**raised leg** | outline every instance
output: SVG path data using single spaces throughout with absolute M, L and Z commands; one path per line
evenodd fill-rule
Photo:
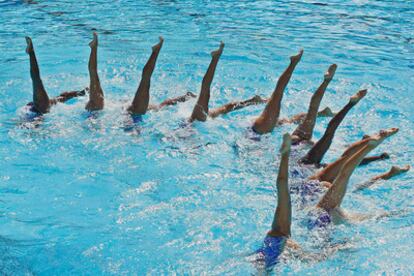
M 291 143 L 291 138 L 289 134 L 285 134 L 283 137 L 283 142 L 282 146 L 280 150 L 281 154 L 281 160 L 277 179 L 278 201 L 275 213 L 272 224 L 271 229 L 268 233 L 268 235 L 273 236 L 278 236 L 289 237 L 291 233 L 291 216 L 292 216 L 290 195 L 289 191 L 288 182 L 288 174 L 289 158 Z
M 35 112 L 41 113 L 45 113 L 49 112 L 50 105 L 50 101 L 47 93 L 43 85 L 40 75 L 39 67 L 37 61 L 32 41 L 30 37 L 26 37 L 26 41 L 27 45 L 26 52 L 30 58 L 30 73 L 32 81 L 33 91 L 33 107 Z
M 370 138 L 380 138 L 381 142 L 387 138 L 397 133 L 400 130 L 397 128 L 388 128 L 390 129 L 380 130 L 377 134 L 371 135 L 365 135 L 363 139 L 352 144 L 348 147 L 342 155 L 343 156 L 350 156 L 357 152 L 359 150 L 365 145 L 367 140 Z M 385 153 L 385 158 L 389 158 L 388 154 Z M 363 159 L 366 160 L 370 157 L 367 157 Z
M 152 53 L 146 64 L 143 69 L 140 83 L 138 87 L 134 98 L 131 105 L 128 110 L 131 114 L 138 115 L 142 115 L 146 113 L 149 105 L 150 91 L 150 85 L 151 77 L 155 68 L 157 58 L 162 47 L 164 41 L 162 37 L 159 38 L 159 43 L 152 47 Z
M 210 64 L 202 82 L 201 91 L 198 99 L 191 116 L 189 120 L 191 122 L 196 121 L 206 121 L 208 113 L 209 113 L 209 109 L 208 105 L 210 97 L 210 91 L 211 85 L 218 62 L 223 51 L 224 45 L 221 41 L 219 49 L 211 53 L 212 58 Z
M 300 60 L 303 53 L 303 49 L 298 54 L 290 58 L 291 62 L 287 68 L 282 74 L 278 81 L 275 89 L 270 99 L 267 104 L 262 113 L 255 121 L 253 125 L 253 130 L 258 133 L 261 134 L 267 133 L 272 131 L 276 125 L 278 121 L 280 112 L 281 102 L 283 97 L 283 93 L 291 77 L 296 66 Z
M 292 134 L 293 145 L 302 141 L 310 141 L 312 138 L 313 131 L 318 113 L 319 108 L 320 104 L 325 92 L 335 73 L 337 66 L 336 64 L 332 64 L 327 71 L 324 76 L 324 80 L 322 83 L 313 95 L 311 99 L 307 114 L 305 118 L 302 123 L 298 126 Z
M 306 156 L 301 159 L 301 162 L 305 164 L 312 164 L 319 165 L 325 154 L 329 148 L 332 142 L 335 133 L 340 124 L 343 120 L 348 112 L 367 94 L 367 90 L 361 90 L 351 97 L 349 103 L 345 105 L 343 109 L 338 112 L 332 119 L 329 123 L 327 128 L 323 136 L 318 141 L 310 150 L 306 155 Z
M 227 114 L 228 113 L 251 105 L 255 105 L 266 102 L 266 100 L 262 98 L 258 95 L 255 96 L 245 101 L 232 102 L 222 106 L 209 111 L 209 116 L 213 118 L 215 118 L 221 115 Z
M 310 179 L 315 179 L 320 181 L 324 181 L 331 182 L 333 181 L 344 164 L 354 153 L 358 151 L 365 146 L 370 141 L 370 137 L 361 141 L 359 141 L 351 145 L 348 149 L 348 150 L 355 147 L 356 151 L 352 150 L 349 154 L 344 154 L 339 158 L 335 161 L 329 164 L 323 169 L 315 174 L 315 175 L 310 177 Z
M 322 208 L 328 211 L 340 206 L 346 193 L 347 187 L 350 177 L 355 169 L 367 154 L 374 148 L 378 145 L 379 141 L 378 139 L 370 139 L 368 143 L 361 149 L 345 162 L 338 175 L 333 182 L 331 186 L 322 198 L 316 207 Z
M 93 40 L 89 44 L 91 51 L 88 66 L 90 78 L 90 84 L 89 88 L 90 90 L 89 97 L 89 101 L 85 108 L 89 111 L 103 110 L 104 104 L 104 94 L 100 84 L 97 68 L 97 58 L 98 38 L 96 33 L 94 31 L 93 36 Z
M 371 137 L 358 141 L 349 146 L 348 148 L 339 159 L 327 165 L 324 169 L 320 171 L 309 179 L 315 179 L 321 181 L 333 182 L 333 181 L 338 174 L 343 165 L 357 152 L 367 145 L 371 138 Z M 382 130 L 377 134 L 372 136 L 374 138 L 378 140 L 378 144 L 382 143 L 385 139 L 397 133 L 399 128 L 391 128 L 387 130 Z M 363 161 L 359 162 L 362 163 Z
M 409 166 L 411 165 L 407 165 L 403 167 L 392 166 L 391 169 L 387 172 L 376 176 L 371 179 L 367 182 L 357 186 L 354 191 L 360 191 L 368 188 L 375 184 L 377 181 L 382 180 L 387 180 L 404 173 L 409 171 L 411 167 Z

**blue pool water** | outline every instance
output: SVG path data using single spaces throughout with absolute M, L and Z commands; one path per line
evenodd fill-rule
M 338 63 L 338 69 L 321 105 L 339 110 L 360 87 L 369 89 L 367 97 L 352 110 L 339 129 L 325 161 L 332 161 L 350 143 L 382 128 L 399 127 L 401 131 L 378 148 L 376 153 L 389 152 L 392 159 L 359 168 L 353 176 L 343 207 L 351 212 L 379 214 L 385 211 L 404 210 L 402 214 L 389 218 L 335 226 L 330 235 L 334 242 L 347 241 L 350 247 L 321 262 L 306 262 L 290 257 L 277 265 L 274 273 L 309 274 L 412 274 L 414 250 L 414 189 L 412 171 L 360 193 L 350 192 L 355 185 L 396 165 L 412 164 L 414 133 L 413 85 L 414 77 L 414 10 L 412 1 L 337 0 L 333 1 L 172 1 L 33 1 L 1 0 L 0 9 L 0 274 L 15 275 L 114 274 L 206 274 L 211 275 L 226 274 L 247 275 L 257 271 L 245 256 L 259 247 L 271 222 L 276 202 L 275 183 L 281 134 L 294 129 L 294 125 L 282 126 L 256 143 L 246 137 L 246 129 L 264 106 L 255 106 L 184 129 L 178 127 L 190 114 L 195 100 L 158 112 L 149 112 L 132 132 L 123 131 L 127 120 L 124 109 L 133 96 L 144 64 L 160 34 L 165 40 L 152 81 L 151 102 L 157 103 L 168 97 L 178 96 L 188 91 L 198 92 L 202 78 L 210 59 L 209 53 L 223 40 L 226 44 L 212 88 L 211 108 L 235 99 L 245 99 L 256 94 L 269 96 L 278 77 L 288 64 L 288 57 L 304 47 L 305 53 L 292 78 L 283 100 L 282 117 L 305 111 L 312 93 L 319 84 L 329 64 Z M 22 107 L 33 98 L 24 36 L 32 36 L 45 86 L 50 95 L 87 86 L 89 82 L 87 68 L 90 40 L 94 29 L 100 34 L 99 71 L 106 99 L 106 109 L 95 118 L 88 118 L 84 111 L 86 97 L 56 106 L 38 125 L 24 120 Z M 293 196 L 293 214 L 292 237 L 308 251 L 319 252 L 321 248 L 304 225 L 307 213 L 299 208 L 299 199 Z M 315 139 L 321 136 L 329 119 L 320 118 L 315 129 Z

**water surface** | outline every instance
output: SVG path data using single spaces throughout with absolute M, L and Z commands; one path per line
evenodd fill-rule
M 152 80 L 151 99 L 153 103 L 191 91 L 197 92 L 210 59 L 209 53 L 223 40 L 226 44 L 212 88 L 211 108 L 236 99 L 245 99 L 257 94 L 269 96 L 280 74 L 288 64 L 289 56 L 304 48 L 305 53 L 293 76 L 283 99 L 282 116 L 286 117 L 306 110 L 310 98 L 330 63 L 338 63 L 338 69 L 321 105 L 340 109 L 358 89 L 367 88 L 369 95 L 351 111 L 339 129 L 325 161 L 329 162 L 338 156 L 348 144 L 382 128 L 399 127 L 400 132 L 377 149 L 376 153 L 389 152 L 392 159 L 358 169 L 351 180 L 350 188 L 376 174 L 384 172 L 393 164 L 411 164 L 414 147 L 413 104 L 414 58 L 414 9 L 411 1 L 233 1 L 59 1 L 0 1 L 0 274 L 117 274 L 250 274 L 256 271 L 244 256 L 258 247 L 270 225 L 276 203 L 275 184 L 278 162 L 277 150 L 283 133 L 294 129 L 295 125 L 283 126 L 256 143 L 246 138 L 246 129 L 264 106 L 250 107 L 187 129 L 178 127 L 190 114 L 195 100 L 158 112 L 149 112 L 133 132 L 124 132 L 126 117 L 124 109 L 133 96 L 144 64 L 160 34 L 166 39 Z M 336 226 L 332 234 L 334 240 L 348 240 L 351 248 L 331 256 L 325 262 L 309 263 L 290 258 L 275 267 L 275 273 L 310 274 L 412 274 L 414 205 L 413 176 L 411 172 L 361 193 L 348 193 L 342 206 L 352 212 L 380 213 L 385 211 L 406 210 L 404 216 Z M 106 109 L 95 118 L 88 118 L 84 113 L 85 98 L 56 106 L 38 125 L 24 121 L 22 108 L 32 97 L 30 76 L 24 36 L 32 36 L 46 89 L 52 96 L 66 90 L 80 89 L 88 85 L 87 62 L 92 31 L 99 32 L 99 71 L 106 98 Z M 294 197 L 292 237 L 306 249 L 318 252 L 318 247 L 303 224 L 305 212 L 297 208 L 298 199 Z M 329 119 L 318 119 L 314 139 L 321 137 Z

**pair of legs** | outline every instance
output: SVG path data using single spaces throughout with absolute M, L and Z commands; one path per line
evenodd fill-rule
M 308 152 L 300 161 L 301 163 L 308 164 L 320 165 L 321 162 L 325 154 L 328 150 L 331 144 L 336 131 L 340 124 L 343 120 L 347 114 L 352 108 L 354 106 L 367 94 L 367 90 L 359 90 L 355 95 L 351 96 L 349 101 L 330 121 L 324 134 L 313 146 Z
M 332 180 L 328 179 L 330 183 L 330 187 L 326 193 L 317 205 L 318 208 L 321 208 L 328 212 L 332 211 L 340 206 L 346 193 L 348 183 L 351 176 L 353 172 L 367 154 L 382 142 L 386 138 L 396 133 L 397 129 L 392 129 L 380 132 L 380 134 L 370 138 L 367 138 L 364 142 L 350 150 L 347 155 L 341 157 L 338 163 L 343 163 L 337 174 Z M 391 177 L 394 175 L 391 173 L 385 177 Z M 385 176 L 379 176 L 378 179 L 383 177 Z
M 55 98 L 50 99 L 44 87 L 40 76 L 40 72 L 35 53 L 32 41 L 30 37 L 26 37 L 26 41 L 27 45 L 26 52 L 30 58 L 30 73 L 32 81 L 33 91 L 33 101 L 27 105 L 32 106 L 33 111 L 41 114 L 49 112 L 51 106 L 56 104 L 60 102 L 65 102 L 71 99 L 76 97 L 85 95 L 85 90 L 77 91 L 65 92 Z
M 149 109 L 158 110 L 166 106 L 177 104 L 179 102 L 183 102 L 196 95 L 190 92 L 185 95 L 175 98 L 166 100 L 157 106 L 149 106 L 151 77 L 155 68 L 156 62 L 163 44 L 164 40 L 161 36 L 158 43 L 152 47 L 152 53 L 144 67 L 142 73 L 142 77 L 132 102 L 127 111 L 134 115 L 144 115 Z M 93 32 L 93 40 L 88 44 L 91 48 L 91 52 L 88 65 L 90 78 L 90 98 L 88 103 L 85 108 L 90 111 L 101 110 L 104 106 L 104 94 L 100 84 L 100 82 L 97 70 L 97 53 L 98 41 L 97 34 Z
M 351 157 L 357 152 L 367 145 L 372 139 L 378 139 L 378 144 L 383 142 L 387 138 L 397 133 L 399 129 L 395 128 L 392 128 L 387 130 L 381 130 L 379 133 L 354 143 L 346 150 L 340 158 L 333 162 L 329 164 L 322 170 L 314 175 L 309 179 L 315 179 L 320 181 L 333 182 L 336 177 L 344 165 L 348 160 Z M 363 158 L 358 165 L 364 161 Z

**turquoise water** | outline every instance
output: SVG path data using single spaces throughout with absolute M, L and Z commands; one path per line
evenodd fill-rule
M 393 165 L 411 164 L 414 147 L 414 117 L 412 84 L 414 80 L 414 10 L 412 1 L 371 1 L 367 0 L 319 2 L 309 1 L 221 1 L 50 1 L 0 1 L 0 274 L 16 275 L 29 274 L 51 275 L 56 274 L 233 274 L 242 275 L 255 273 L 256 269 L 244 256 L 258 247 L 270 225 L 276 202 L 275 183 L 281 134 L 294 129 L 294 125 L 282 126 L 256 143 L 246 138 L 246 129 L 264 106 L 254 106 L 205 123 L 196 123 L 190 129 L 180 129 L 179 125 L 190 115 L 195 100 L 157 112 L 149 112 L 135 132 L 124 132 L 126 117 L 123 109 L 132 98 L 144 64 L 160 34 L 165 40 L 152 81 L 151 102 L 158 103 L 167 97 L 178 96 L 189 90 L 197 92 L 210 59 L 209 53 L 223 40 L 226 44 L 212 88 L 211 108 L 235 99 L 245 99 L 256 94 L 269 96 L 280 74 L 288 64 L 290 55 L 304 47 L 305 53 L 292 78 L 283 100 L 282 117 L 305 111 L 312 93 L 319 84 L 329 64 L 338 63 L 338 69 L 321 105 L 338 111 L 359 88 L 367 88 L 370 94 L 349 113 L 339 129 L 325 161 L 332 161 L 350 143 L 382 128 L 399 127 L 401 131 L 378 148 L 376 153 L 389 152 L 392 159 L 359 168 L 351 179 L 350 188 Z M 341 224 L 332 229 L 331 237 L 336 240 L 347 240 L 350 248 L 333 255 L 323 262 L 305 262 L 289 257 L 275 268 L 275 273 L 310 274 L 412 274 L 414 250 L 414 200 L 413 173 L 409 172 L 390 181 L 382 182 L 363 193 L 347 193 L 343 207 L 351 212 L 379 214 L 385 211 L 405 210 L 402 215 L 380 220 L 369 220 L 359 224 Z M 23 119 L 23 106 L 32 98 L 24 36 L 32 35 L 45 86 L 51 96 L 66 90 L 80 89 L 88 85 L 87 63 L 92 29 L 100 34 L 99 71 L 107 101 L 105 110 L 96 118 L 87 118 L 84 111 L 86 97 L 56 106 L 38 126 Z M 299 208 L 299 199 L 293 195 L 293 213 L 292 238 L 308 250 L 318 252 L 321 248 L 303 224 L 307 213 Z M 315 129 L 315 139 L 321 136 L 329 119 L 320 118 Z M 307 149 L 298 149 L 297 156 Z

